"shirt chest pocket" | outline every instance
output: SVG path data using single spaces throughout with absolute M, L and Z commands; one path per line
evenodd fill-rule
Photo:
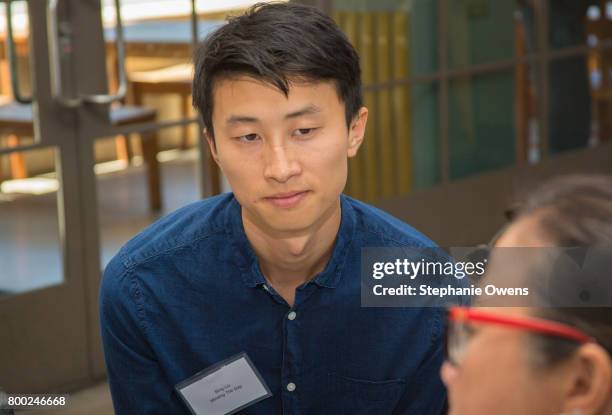
M 359 379 L 348 377 L 335 373 L 330 373 L 328 377 L 329 382 L 330 402 L 334 408 L 333 413 L 338 414 L 364 415 L 375 414 L 379 415 L 390 414 L 397 404 L 405 388 L 405 381 L 401 379 L 378 381 L 374 381 Z

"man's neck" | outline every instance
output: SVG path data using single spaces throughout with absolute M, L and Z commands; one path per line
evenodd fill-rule
M 263 229 L 242 212 L 242 217 L 246 235 L 254 249 L 259 260 L 262 272 L 270 284 L 278 290 L 291 291 L 303 283 L 309 280 L 323 270 L 331 256 L 341 220 L 340 200 L 316 223 L 309 229 L 296 234 L 272 234 Z

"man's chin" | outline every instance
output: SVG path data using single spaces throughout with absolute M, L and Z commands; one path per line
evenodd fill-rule
M 279 233 L 287 233 L 298 234 L 303 232 L 307 232 L 313 225 L 313 221 L 308 220 L 303 214 L 298 213 L 294 215 L 286 215 L 289 217 L 277 217 L 272 220 L 267 220 L 267 227 L 272 230 Z

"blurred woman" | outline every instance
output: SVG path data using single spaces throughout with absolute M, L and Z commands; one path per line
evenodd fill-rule
M 557 307 L 550 305 L 536 308 L 519 307 L 495 308 L 454 308 L 449 311 L 448 359 L 442 368 L 442 378 L 448 389 L 451 415 L 518 414 L 551 415 L 555 414 L 586 415 L 601 415 L 612 414 L 612 307 Z M 612 176 L 571 176 L 552 181 L 539 189 L 530 196 L 516 214 L 513 221 L 501 234 L 495 243 L 495 247 L 599 247 L 612 256 Z M 612 268 L 597 278 L 606 278 L 605 283 L 612 284 Z

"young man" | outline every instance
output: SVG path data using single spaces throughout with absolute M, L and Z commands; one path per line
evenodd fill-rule
M 440 414 L 446 395 L 438 375 L 443 358 L 441 309 L 360 307 L 360 257 L 362 247 L 434 246 L 430 240 L 407 225 L 374 208 L 342 195 L 347 177 L 347 158 L 356 155 L 364 136 L 368 111 L 362 104 L 359 57 L 342 32 L 329 17 L 315 9 L 294 4 L 274 3 L 258 6 L 219 29 L 206 40 L 195 56 L 194 104 L 201 113 L 212 154 L 234 191 L 194 203 L 158 221 L 124 246 L 106 269 L 101 288 L 101 324 L 110 385 L 117 414 L 176 414 L 228 404 L 216 414 L 241 408 L 241 413 L 254 415 L 289 414 Z M 249 360 L 234 380 L 215 383 L 213 377 L 232 378 L 233 356 L 245 353 Z M 243 402 L 243 385 L 235 385 L 248 377 L 254 381 L 251 397 Z

